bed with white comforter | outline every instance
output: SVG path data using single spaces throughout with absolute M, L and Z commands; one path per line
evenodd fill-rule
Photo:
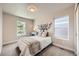
M 42 50 L 50 44 L 52 43 L 51 38 L 52 37 L 42 37 L 36 36 L 32 36 L 30 37 L 21 37 L 18 42 L 18 46 L 21 51 L 20 56 L 32 56 L 36 54 Z

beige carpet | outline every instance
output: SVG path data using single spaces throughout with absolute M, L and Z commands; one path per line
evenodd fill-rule
M 18 55 L 16 50 L 17 44 L 18 43 L 13 43 L 15 44 L 11 44 L 9 45 L 3 46 L 1 56 L 17 56 Z
M 75 56 L 75 54 L 69 51 L 62 49 L 59 48 L 55 46 L 52 46 L 48 47 L 48 49 L 46 49 L 42 52 L 39 54 L 37 55 L 40 56 Z
M 74 56 L 74 54 L 73 53 L 59 48 L 54 46 L 50 46 L 47 48 L 39 54 L 37 55 L 40 56 Z M 17 45 L 16 43 L 14 44 L 3 46 L 2 52 L 1 56 L 17 56 L 17 55 L 16 51 L 17 53 L 16 49 Z

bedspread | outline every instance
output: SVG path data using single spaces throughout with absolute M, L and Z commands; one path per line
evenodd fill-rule
M 21 54 L 19 54 L 24 56 L 25 55 L 29 56 L 30 55 L 34 55 L 41 49 L 40 46 L 40 42 L 37 40 L 33 38 L 27 37 L 23 37 L 19 39 L 18 42 L 18 46 L 21 51 Z

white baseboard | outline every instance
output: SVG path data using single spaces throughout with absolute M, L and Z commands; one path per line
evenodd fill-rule
M 77 52 L 73 52 L 75 53 L 76 56 L 77 54 Z
M 64 49 L 74 52 L 76 52 L 72 49 L 67 47 L 54 43 L 52 44 L 54 45 Z
M 13 41 L 11 41 L 3 43 L 3 46 L 11 44 L 17 42 L 17 40 Z

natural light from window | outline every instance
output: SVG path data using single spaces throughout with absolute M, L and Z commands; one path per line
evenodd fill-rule
M 69 38 L 69 16 L 63 16 L 65 17 L 56 18 L 55 21 L 55 38 L 59 39 L 68 40 Z
M 26 35 L 26 29 L 25 31 L 26 27 L 26 23 L 22 21 L 18 20 L 17 21 L 17 36 L 21 36 Z

